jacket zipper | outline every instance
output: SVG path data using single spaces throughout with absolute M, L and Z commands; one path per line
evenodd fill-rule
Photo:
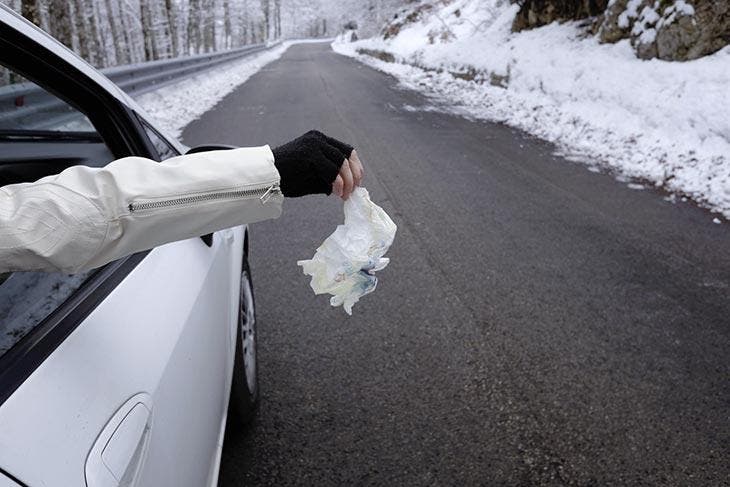
M 129 203 L 128 208 L 131 213 L 146 210 L 164 208 L 220 200 L 242 199 L 256 197 L 258 196 L 262 204 L 266 204 L 272 195 L 281 192 L 278 182 L 271 185 L 259 188 L 236 190 L 218 192 L 187 196 L 172 199 L 142 202 L 135 202 Z

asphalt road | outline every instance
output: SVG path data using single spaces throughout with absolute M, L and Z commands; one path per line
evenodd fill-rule
M 417 93 L 401 90 L 392 78 L 332 52 L 326 44 L 295 45 L 185 131 L 185 143 L 280 144 L 314 127 L 355 144 L 367 168 L 366 187 L 399 225 L 389 267 L 381 273 L 377 291 L 360 301 L 349 319 L 341 309 L 331 309 L 325 296 L 315 297 L 295 261 L 308 257 L 343 218 L 337 198 L 312 197 L 287 201 L 282 218 L 253 226 L 251 257 L 258 305 L 261 409 L 249 432 L 228 432 L 219 485 L 728 485 L 730 449 L 730 224 L 712 225 L 710 214 L 688 203 L 668 204 L 658 192 L 632 190 L 608 174 L 596 174 L 554 155 L 554 147 L 507 127 L 414 108 L 433 104 Z

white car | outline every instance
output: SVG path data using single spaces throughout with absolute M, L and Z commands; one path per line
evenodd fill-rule
M 95 271 L 76 275 L 36 273 L 17 273 L 0 277 L 0 487 L 215 486 L 227 420 L 241 425 L 252 417 L 258 398 L 256 364 L 254 303 L 247 257 L 247 227 L 237 227 L 201 237 L 169 244 L 116 261 Z M 162 135 L 123 91 L 53 39 L 4 7 L 0 9 L 0 185 L 34 180 L 76 164 L 99 166 L 129 154 L 160 160 L 187 151 L 185 145 Z

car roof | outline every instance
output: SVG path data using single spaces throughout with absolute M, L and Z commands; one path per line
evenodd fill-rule
M 46 48 L 55 55 L 74 67 L 120 102 L 134 111 L 159 132 L 183 154 L 188 148 L 173 137 L 167 135 L 166 131 L 161 129 L 139 104 L 113 82 L 71 50 L 50 35 L 27 20 L 3 4 L 0 4 L 0 23 L 5 25 Z

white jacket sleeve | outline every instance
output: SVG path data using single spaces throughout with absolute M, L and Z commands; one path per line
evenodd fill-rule
M 117 160 L 102 168 L 75 166 L 32 183 L 10 185 L 0 188 L 0 272 L 34 270 L 76 272 L 97 267 L 121 257 L 166 243 L 198 236 L 229 227 L 279 217 L 283 199 L 279 189 L 279 175 L 274 165 L 274 157 L 268 146 L 198 153 L 171 158 L 161 163 L 140 157 L 129 157 Z

